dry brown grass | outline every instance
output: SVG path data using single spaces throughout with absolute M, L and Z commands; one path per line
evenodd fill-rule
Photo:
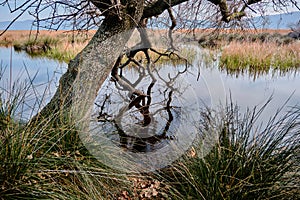
M 74 41 L 74 43 L 86 40 L 89 40 L 96 31 L 95 30 L 91 30 L 87 32 L 85 31 L 77 31 L 75 32 L 58 30 L 60 31 L 54 31 L 40 30 L 38 36 L 39 37 L 50 37 L 57 38 L 68 48 L 71 42 L 72 38 L 79 39 L 80 41 Z M 12 31 L 7 31 L 2 35 L 0 37 L 0 46 L 10 46 L 16 43 L 23 43 L 28 40 L 37 37 L 36 32 L 27 30 L 10 30 Z M 287 30 L 267 30 L 263 29 L 257 30 L 234 30 L 231 29 L 227 30 L 219 30 L 219 33 L 224 33 L 228 34 L 235 33 L 246 34 L 253 33 L 251 34 L 268 33 L 278 33 L 284 35 L 291 31 Z M 147 32 L 152 36 L 155 35 L 163 36 L 162 35 L 166 36 L 167 30 L 156 30 L 154 31 L 152 30 Z M 194 32 L 200 35 L 213 33 L 213 29 L 199 29 Z M 181 34 L 188 33 L 191 31 L 185 30 L 178 30 L 175 34 Z M 137 35 L 136 31 L 135 33 L 136 37 Z
M 239 34 L 243 35 L 256 34 L 268 33 L 269 34 L 276 34 L 285 35 L 289 33 L 291 31 L 288 29 L 246 29 L 198 29 L 192 30 L 183 29 L 179 30 L 176 30 L 176 33 L 180 34 L 184 34 L 191 35 L 194 33 L 197 37 L 201 37 L 205 35 L 220 34 Z
M 222 60 L 223 64 L 230 68 L 243 67 L 250 65 L 263 67 L 272 64 L 277 66 L 296 65 L 299 61 L 299 42 L 279 46 L 275 42 L 269 41 L 264 43 L 256 42 L 249 42 L 234 41 L 230 43 L 222 41 L 221 38 L 219 47 L 226 45 L 223 51 Z M 39 53 L 38 55 L 52 58 L 67 62 L 71 59 L 86 46 L 87 43 L 94 34 L 95 30 L 89 31 L 80 31 L 75 32 L 67 31 L 40 31 L 37 36 L 35 32 L 27 31 L 6 31 L 0 38 L 0 46 L 27 46 L 34 45 L 38 43 L 42 45 L 46 42 L 50 45 L 51 51 Z M 167 49 L 168 39 L 166 30 L 149 30 L 148 33 L 153 46 L 159 49 Z M 220 30 L 220 34 L 227 35 L 234 34 L 248 36 L 246 35 L 272 34 L 277 33 L 281 35 L 285 35 L 290 31 L 288 30 L 237 30 Z M 141 41 L 136 30 L 128 44 L 128 46 L 133 46 Z M 198 29 L 195 34 L 199 35 L 212 33 L 213 30 L 208 29 L 204 30 Z M 184 30 L 180 30 L 175 33 L 174 38 L 180 35 L 188 36 Z
M 74 32 L 68 31 L 47 31 L 43 30 L 38 33 L 29 31 L 8 31 L 3 34 L 0 38 L 0 46 L 8 47 L 13 45 L 17 49 L 22 49 L 27 50 L 28 53 L 33 53 L 34 55 L 43 56 L 56 59 L 58 60 L 67 62 L 75 56 L 79 52 L 83 49 L 94 34 L 96 30 L 86 31 L 78 31 Z M 46 45 L 51 51 L 40 51 L 36 52 L 30 51 L 37 46 L 42 47 Z
M 61 31 L 63 30 L 58 31 L 54 31 L 40 30 L 38 34 L 34 31 L 26 30 L 9 30 L 4 33 L 4 34 L 0 36 L 0 46 L 10 46 L 16 43 L 23 43 L 28 40 L 31 39 L 36 38 L 36 36 L 43 38 L 46 37 L 57 38 L 61 41 L 65 42 L 66 43 L 71 42 L 71 41 L 73 37 L 78 38 L 78 37 L 82 40 L 86 39 L 90 39 L 91 37 L 95 32 L 95 30 L 91 30 L 87 32 L 85 31 L 80 32 L 80 31 L 73 32 L 69 31 Z

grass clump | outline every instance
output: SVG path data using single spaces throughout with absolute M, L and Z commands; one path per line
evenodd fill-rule
M 208 109 L 203 111 L 200 123 L 200 136 L 217 136 L 215 141 L 212 145 L 212 150 L 203 156 L 203 143 L 195 144 L 190 153 L 170 167 L 163 169 L 158 173 L 154 172 L 149 174 L 126 174 L 107 167 L 92 157 L 81 142 L 76 127 L 76 123 L 67 116 L 63 116 L 59 113 L 52 113 L 47 117 L 38 121 L 22 122 L 15 117 L 18 109 L 24 101 L 24 91 L 29 91 L 31 84 L 19 88 L 15 85 L 12 90 L 1 90 L 0 111 L 0 199 L 296 199 L 299 195 L 299 184 L 300 112 L 300 107 L 295 107 L 281 117 L 280 109 L 264 126 L 259 124 L 260 116 L 267 104 L 260 109 L 255 108 L 242 115 L 237 106 L 230 104 L 219 110 Z
M 300 67 L 300 47 L 299 43 L 294 43 L 286 45 L 279 46 L 274 43 L 241 42 L 243 43 L 232 42 L 227 46 L 223 49 L 222 54 L 220 60 L 220 68 L 225 69 L 230 73 L 238 73 L 241 71 L 246 70 L 250 72 L 267 72 L 271 69 L 278 69 L 282 71 L 287 71 L 291 69 Z
M 299 191 L 300 171 L 299 173 L 300 126 L 299 122 L 300 116 L 300 108 L 294 108 L 283 116 L 279 118 L 279 110 L 262 129 L 260 125 L 256 126 L 260 116 L 265 106 L 258 110 L 248 111 L 243 115 L 238 111 L 238 107 L 230 104 L 221 113 L 209 110 L 203 114 L 203 118 L 201 130 L 204 135 L 219 135 L 218 139 L 211 152 L 204 157 L 197 153 L 197 148 L 201 150 L 201 146 L 195 146 L 196 150 L 193 155 L 180 162 L 172 168 L 164 171 L 162 175 L 171 184 L 175 191 L 181 194 L 180 199 L 296 199 L 300 195 Z
M 59 113 L 53 114 L 49 113 L 47 118 L 36 121 L 23 121 L 18 117 L 20 112 L 22 112 L 22 105 L 25 101 L 25 97 L 34 85 L 21 83 L 13 85 L 12 89 L 1 88 L 0 111 L 0 199 L 116 199 L 121 192 L 130 186 L 125 174 L 117 172 L 104 166 L 91 156 L 80 141 L 77 130 L 73 121 L 67 117 L 62 117 Z
M 57 60 L 63 62 L 68 62 L 78 54 L 86 45 L 94 33 L 96 31 L 91 31 L 87 32 L 83 31 L 74 32 L 70 31 L 40 31 L 37 35 L 29 31 L 6 31 L 0 38 L 0 46 L 13 46 L 15 50 L 19 51 L 23 51 L 27 52 L 30 56 L 37 57 L 46 57 Z
M 1 162 L 0 173 L 1 173 L 0 184 L 1 189 L 0 194 L 0 199 L 27 199 L 31 198 L 38 199 L 101 199 L 113 198 L 113 195 L 117 194 L 120 188 L 125 188 L 125 176 L 122 174 L 116 174 L 91 157 L 80 143 L 76 135 L 75 129 L 68 124 L 62 125 L 58 128 L 52 125 L 50 121 L 46 120 L 37 125 L 22 125 L 17 131 L 16 128 L 7 130 L 1 130 L 2 142 L 0 149 L 1 154 L 0 158 Z M 119 185 L 112 189 L 111 185 Z
M 38 39 L 32 38 L 30 38 L 23 43 L 15 43 L 14 45 L 14 49 L 18 51 L 24 50 L 28 54 L 33 57 L 45 57 L 58 60 L 59 61 L 64 62 L 68 62 L 79 52 L 82 47 L 78 45 L 79 44 L 75 45 L 70 44 L 66 41 L 63 42 L 59 40 L 59 38 L 52 37 L 48 36 L 45 36 L 41 37 L 36 38 Z

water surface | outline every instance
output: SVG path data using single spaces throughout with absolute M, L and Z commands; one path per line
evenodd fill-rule
M 218 68 L 218 62 L 207 64 L 198 60 L 191 66 L 187 69 L 186 73 L 180 74 L 180 80 L 190 85 L 189 91 L 195 96 L 200 107 L 207 106 L 216 107 L 224 103 L 230 98 L 240 106 L 241 110 L 252 107 L 262 105 L 272 96 L 272 100 L 263 115 L 263 118 L 267 119 L 274 114 L 279 107 L 291 96 L 288 106 L 293 106 L 300 103 L 300 75 L 299 71 L 294 71 L 282 73 L 279 71 L 271 71 L 255 77 L 247 72 L 240 74 L 229 74 L 225 71 Z M 20 87 L 26 85 L 31 85 L 26 93 L 24 100 L 25 106 L 19 108 L 19 112 L 23 111 L 22 117 L 28 118 L 49 101 L 56 89 L 60 77 L 66 70 L 66 64 L 58 62 L 54 60 L 43 58 L 33 58 L 22 52 L 19 53 L 10 48 L 0 48 L 1 76 L 0 85 L 2 98 L 6 98 L 14 82 Z M 166 77 L 170 71 L 174 74 L 185 67 L 180 65 L 175 66 L 160 66 L 160 74 Z M 135 80 L 138 76 L 138 72 L 133 69 L 124 69 L 124 73 L 128 79 Z M 146 85 L 152 81 L 147 78 L 142 84 Z
M 269 120 L 285 103 L 289 99 L 280 115 L 287 111 L 289 107 L 299 104 L 300 94 L 298 87 L 300 83 L 300 76 L 298 71 L 286 72 L 272 71 L 256 76 L 245 72 L 241 74 L 229 74 L 225 71 L 219 69 L 218 61 L 210 63 L 203 62 L 200 55 L 191 65 L 166 63 L 150 67 L 145 63 L 141 63 L 137 66 L 132 66 L 113 71 L 112 75 L 106 79 L 96 98 L 88 133 L 84 132 L 82 138 L 86 147 L 95 157 L 108 166 L 129 172 L 135 169 L 139 171 L 150 171 L 167 166 L 186 152 L 194 142 L 203 144 L 200 151 L 202 156 L 209 152 L 217 140 L 219 134 L 212 132 L 206 133 L 199 127 L 201 109 L 208 107 L 218 110 L 228 102 L 232 101 L 238 105 L 242 114 L 247 109 L 253 110 L 255 106 L 262 107 L 272 96 L 272 101 L 268 104 L 258 121 L 258 125 Z M 202 50 L 197 53 L 201 55 Z
M 15 114 L 18 117 L 27 120 L 32 116 L 37 113 L 39 109 L 46 105 L 54 94 L 60 77 L 66 70 L 67 65 L 65 63 L 61 63 L 57 61 L 45 58 L 34 58 L 23 52 L 17 52 L 12 48 L 0 48 L 0 69 L 1 74 L 0 87 L 1 99 L 8 99 L 10 95 L 14 96 L 19 93 L 21 102 L 18 106 L 18 108 Z
M 130 172 L 134 166 L 142 171 L 153 170 L 167 166 L 187 151 L 194 142 L 201 138 L 204 145 L 209 145 L 203 147 L 203 155 L 208 152 L 217 137 L 204 135 L 199 128 L 200 114 L 202 108 L 209 107 L 217 110 L 231 100 L 238 105 L 242 114 L 247 108 L 252 109 L 256 106 L 261 107 L 272 97 L 271 101 L 262 114 L 257 123 L 265 122 L 275 114 L 285 103 L 289 99 L 281 114 L 285 113 L 290 107 L 300 104 L 300 73 L 296 70 L 288 72 L 272 71 L 254 76 L 247 72 L 230 74 L 223 70 L 219 69 L 218 58 L 216 62 L 204 63 L 201 58 L 202 51 L 198 49 L 199 56 L 191 65 L 166 63 L 149 67 L 127 67 L 117 73 L 108 77 L 99 91 L 91 117 L 88 134 L 84 133 L 88 138 L 81 138 L 90 153 L 107 165 L 113 167 Z M 9 48 L 0 48 L 1 71 L 0 92 L 2 100 L 6 100 L 20 92 L 21 100 L 14 114 L 20 119 L 27 120 L 38 112 L 43 106 L 47 104 L 53 95 L 58 85 L 59 79 L 66 70 L 67 65 L 53 60 L 42 58 L 31 58 L 24 52 L 19 53 Z

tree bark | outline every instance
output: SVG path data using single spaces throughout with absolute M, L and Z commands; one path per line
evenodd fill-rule
M 82 119 L 87 113 L 88 109 L 90 109 L 96 97 L 100 87 L 108 76 L 125 45 L 140 20 L 143 13 L 144 2 L 140 0 L 128 0 L 125 6 L 123 5 L 122 13 L 106 16 L 103 22 L 93 37 L 88 44 L 68 65 L 68 70 L 60 79 L 58 88 L 52 99 L 50 101 L 31 121 L 39 121 L 44 118 L 48 118 L 51 114 L 55 120 L 64 118 L 65 116 L 70 117 L 69 113 L 77 120 Z

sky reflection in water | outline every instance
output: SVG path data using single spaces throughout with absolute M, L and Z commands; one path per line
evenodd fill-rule
M 225 72 L 218 69 L 217 63 L 212 64 L 215 66 L 206 66 L 202 63 L 200 67 L 200 77 L 197 82 L 197 78 L 199 70 L 199 66 L 194 66 L 186 73 L 182 77 L 191 84 L 199 100 L 199 105 L 204 104 L 215 107 L 219 105 L 220 102 L 224 103 L 230 96 L 244 111 L 247 107 L 251 108 L 257 105 L 262 105 L 272 95 L 273 99 L 263 115 L 268 118 L 273 113 L 287 100 L 290 95 L 293 95 L 287 105 L 293 106 L 300 103 L 300 75 L 299 71 L 289 72 L 283 74 L 278 72 L 272 72 L 254 78 L 246 72 L 239 75 L 230 75 Z M 34 88 L 31 88 L 26 100 L 27 104 L 27 118 L 29 115 L 30 104 L 28 101 L 34 102 L 36 95 L 43 106 L 54 93 L 55 87 L 58 83 L 59 78 L 66 69 L 67 65 L 56 61 L 42 58 L 32 58 L 24 53 L 18 53 L 12 50 L 12 76 L 13 82 L 29 82 L 30 78 L 34 78 L 33 82 Z M 11 48 L 0 48 L 0 61 L 3 74 L 0 83 L 2 93 L 9 88 L 10 70 L 10 58 Z
M 287 111 L 290 106 L 294 106 L 300 103 L 300 73 L 297 71 L 282 73 L 274 71 L 254 78 L 248 73 L 231 75 L 219 69 L 217 61 L 209 65 L 199 61 L 188 67 L 186 71 L 170 82 L 170 77 L 174 77 L 185 69 L 184 65 L 173 66 L 168 64 L 164 66 L 157 66 L 156 79 L 161 81 L 154 81 L 149 74 L 142 76 L 133 68 L 124 69 L 123 74 L 132 84 L 141 76 L 141 81 L 136 87 L 146 93 L 149 89 L 152 96 L 151 103 L 149 103 L 150 121 L 136 109 L 128 109 L 131 93 L 125 90 L 120 92 L 109 76 L 99 93 L 90 125 L 91 136 L 95 142 L 88 147 L 90 152 L 96 157 L 103 160 L 107 165 L 120 166 L 120 170 L 126 169 L 130 171 L 133 163 L 142 170 L 152 170 L 163 167 L 171 163 L 186 151 L 195 139 L 197 130 L 197 124 L 199 120 L 200 110 L 206 106 L 216 109 L 231 99 L 240 107 L 241 112 L 245 112 L 247 108 L 251 109 L 255 106 L 261 107 L 272 95 L 272 100 L 261 115 L 261 121 L 266 121 L 276 113 L 277 109 L 281 107 L 291 95 L 291 97 L 283 112 Z M 10 74 L 14 83 L 29 85 L 28 91 L 21 91 L 25 97 L 16 114 L 17 117 L 27 120 L 49 101 L 54 94 L 60 77 L 66 70 L 67 65 L 48 59 L 31 58 L 24 53 L 18 53 L 8 48 L 0 48 L 1 71 L 0 90 L 2 99 L 7 99 L 10 85 Z M 104 106 L 105 113 L 99 111 L 108 94 L 107 102 L 110 106 Z M 148 101 L 146 97 L 143 105 L 147 105 Z M 143 135 L 135 135 L 143 131 Z M 126 159 L 127 167 L 122 159 Z M 153 88 L 149 87 L 154 82 Z M 115 118 L 115 123 L 110 119 Z M 12 60 L 12 68 L 9 67 Z M 116 159 L 106 159 L 112 157 Z
M 14 83 L 17 89 L 24 89 L 20 92 L 22 97 L 24 95 L 23 103 L 19 106 L 17 112 L 14 114 L 19 118 L 23 118 L 21 119 L 27 120 L 49 101 L 54 94 L 60 77 L 66 70 L 66 64 L 57 62 L 57 61 L 44 58 L 33 58 L 29 56 L 23 52 L 17 52 L 12 49 L 14 48 L 0 48 L 0 70 L 1 74 L 0 87 L 1 99 L 7 99 L 9 95 L 10 88 L 10 84 L 13 86 Z M 9 68 L 11 64 L 12 68 Z M 28 90 L 24 90 L 25 87 Z

